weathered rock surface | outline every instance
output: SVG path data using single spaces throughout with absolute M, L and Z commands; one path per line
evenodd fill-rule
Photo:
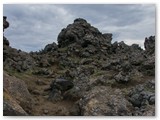
M 27 115 L 26 111 L 27 112 L 32 108 L 33 100 L 32 102 L 32 97 L 29 92 L 25 83 L 21 80 L 16 78 L 17 77 L 10 76 L 5 72 L 4 71 L 3 80 L 4 97 L 4 115 Z
M 9 41 L 7 40 L 8 39 L 3 36 L 3 45 L 9 46 Z
M 57 44 L 54 42 L 51 44 L 46 45 L 43 51 L 45 53 L 49 52 L 53 52 L 57 50 L 58 48 Z
M 6 116 L 24 116 L 28 115 L 18 103 L 11 97 L 12 98 L 8 98 L 9 100 L 4 100 L 3 103 L 3 115 Z M 5 99 L 5 97 L 3 98 Z
M 65 94 L 63 93 L 69 90 L 74 87 L 74 83 L 73 85 L 72 81 L 64 79 L 58 79 L 54 80 L 50 86 L 51 92 L 49 96 L 49 99 L 54 100 L 60 99 L 58 100 L 62 99 L 62 95 Z
M 131 89 L 128 95 L 129 97 L 128 99 L 132 104 L 135 108 L 135 110 L 136 112 L 132 114 L 135 115 L 145 115 L 150 116 L 155 115 L 155 105 L 154 107 L 155 101 L 155 91 L 154 80 L 152 81 L 151 79 L 151 81 L 144 83 L 146 84 L 138 85 L 136 86 Z
M 3 51 L 3 56 L 4 70 L 11 74 L 12 76 L 7 75 L 4 71 L 4 95 L 4 114 L 7 115 L 81 115 L 92 116 L 90 115 L 99 116 L 154 116 L 155 114 L 155 58 L 155 35 L 145 39 L 144 46 L 145 44 L 145 50 L 144 50 L 136 44 L 129 46 L 122 41 L 112 43 L 112 33 L 102 33 L 96 28 L 92 26 L 85 20 L 81 18 L 76 19 L 59 33 L 57 40 L 58 40 L 58 45 L 54 42 L 50 44 L 46 45 L 44 49 L 38 52 L 33 52 L 27 53 L 10 47 L 7 38 L 3 37 L 4 42 Z M 14 75 L 22 78 L 18 80 Z M 3 28 L 7 28 L 6 22 L 5 24 Z M 12 114 L 6 114 L 8 110 Z M 27 81 L 27 86 L 25 84 L 23 81 Z M 28 87 L 30 93 L 28 92 L 27 87 Z M 32 103 L 34 104 L 32 108 Z
M 62 30 L 58 36 L 58 45 L 61 49 L 62 48 L 75 43 L 76 44 L 73 46 L 77 46 L 77 50 L 76 48 L 70 48 L 74 51 L 78 51 L 81 50 L 84 51 L 80 53 L 83 53 L 79 56 L 85 57 L 89 57 L 91 55 L 96 53 L 101 49 L 107 50 L 110 49 L 111 45 L 112 35 L 111 33 L 106 34 L 102 34 L 98 29 L 92 26 L 85 20 L 81 18 L 77 18 L 79 19 L 75 19 L 73 24 L 68 25 L 67 28 L 62 29 Z
M 131 115 L 132 106 L 125 98 L 122 93 L 120 89 L 117 89 L 113 91 L 112 88 L 108 87 L 100 86 L 101 87 L 96 87 L 94 88 L 85 95 L 84 96 L 79 102 L 79 105 L 81 109 L 81 115 L 90 116 L 90 115 L 95 116 L 126 116 Z
M 147 53 L 152 54 L 155 52 L 155 36 L 150 36 L 149 38 L 145 38 L 144 46 Z
M 21 72 L 25 71 L 31 68 L 35 65 L 34 59 L 27 53 L 20 50 L 15 49 L 8 46 L 4 46 L 3 49 L 3 54 L 4 58 L 3 56 L 4 69 L 12 71 L 17 70 L 15 71 Z

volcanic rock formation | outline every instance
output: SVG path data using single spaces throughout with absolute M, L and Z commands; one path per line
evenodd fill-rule
M 46 45 L 44 49 L 38 52 L 33 52 L 27 53 L 9 46 L 9 42 L 4 42 L 3 50 L 4 82 L 4 115 L 62 115 L 101 116 L 155 116 L 155 36 L 150 36 L 149 38 L 145 38 L 144 46 L 146 47 L 144 51 L 137 43 L 130 46 L 121 41 L 112 43 L 112 33 L 102 33 L 96 28 L 92 26 L 85 20 L 81 18 L 76 18 L 73 23 L 62 29 L 57 38 L 58 44 L 54 43 Z M 7 28 L 6 21 L 6 17 L 2 28 Z M 5 37 L 2 38 L 6 41 Z

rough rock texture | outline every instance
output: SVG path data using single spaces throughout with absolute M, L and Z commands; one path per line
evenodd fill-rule
M 68 25 L 67 28 L 62 29 L 62 30 L 58 36 L 58 45 L 60 48 L 65 47 L 74 43 L 78 44 L 75 46 L 82 48 L 84 48 L 84 51 L 82 55 L 80 56 L 85 57 L 89 57 L 91 53 L 92 54 L 93 54 L 97 52 L 97 50 L 103 48 L 105 51 L 105 49 L 109 49 L 111 46 L 112 34 L 103 34 L 96 28 L 92 26 L 85 20 L 81 18 L 77 18 L 79 19 L 75 19 L 73 24 Z M 96 47 L 98 49 L 93 49 Z M 76 48 L 71 48 L 74 49 L 76 50 Z
M 45 53 L 49 52 L 53 52 L 57 50 L 58 48 L 57 44 L 54 42 L 51 44 L 46 45 L 43 51 Z
M 72 81 L 64 79 L 57 79 L 55 80 L 54 80 L 50 86 L 51 92 L 49 96 L 49 99 L 53 100 L 57 100 L 58 99 L 56 98 L 61 99 L 64 93 L 65 92 L 69 90 L 74 87 L 74 83 L 73 85 Z
M 144 43 L 145 47 L 144 51 L 138 44 L 128 45 L 121 41 L 112 43 L 112 33 L 102 33 L 96 28 L 92 26 L 85 20 L 81 18 L 76 18 L 73 23 L 68 25 L 66 28 L 62 29 L 58 36 L 58 45 L 54 42 L 45 46 L 45 48 L 38 52 L 33 52 L 27 53 L 13 48 L 9 46 L 9 42 L 6 37 L 3 37 L 4 41 L 3 51 L 4 81 L 4 111 L 5 115 L 10 115 L 5 111 L 10 111 L 11 115 L 63 115 L 110 116 L 154 116 L 155 114 L 155 71 L 155 36 L 153 36 L 146 38 Z M 6 72 L 7 71 L 11 76 L 7 75 Z M 10 95 L 9 99 L 5 98 Z
M 150 36 L 149 38 L 145 38 L 144 46 L 147 53 L 152 54 L 155 52 L 155 36 Z
M 85 95 L 84 96 L 79 102 L 79 105 L 81 109 L 81 115 L 86 115 L 84 116 L 88 115 L 99 116 L 118 116 L 116 115 L 122 116 L 131 115 L 130 111 L 133 109 L 131 104 L 126 100 L 121 91 L 122 90 L 117 89 L 113 91 L 112 88 L 108 87 L 100 86 L 101 87 L 96 87 L 94 88 Z
M 15 49 L 8 46 L 4 46 L 3 49 L 3 54 L 4 58 L 3 56 L 4 69 L 10 70 L 11 71 L 15 70 L 19 72 L 26 71 L 28 69 L 29 69 L 34 66 L 35 63 L 32 57 L 27 53 L 20 50 Z
M 132 104 L 135 108 L 134 107 L 135 111 L 133 114 L 134 115 L 146 115 L 150 116 L 155 115 L 155 105 L 154 107 L 155 103 L 155 84 L 154 80 L 149 80 L 151 81 L 146 82 L 142 85 L 137 85 L 131 89 L 128 95 L 129 97 L 128 99 Z
M 9 26 L 9 22 L 7 21 L 7 17 L 5 16 L 3 16 L 3 31 L 4 33 L 4 29 L 8 28 Z M 3 45 L 9 46 L 9 42 L 6 37 L 3 36 Z
M 4 96 L 4 115 L 9 115 L 7 114 L 12 115 L 27 115 L 26 111 L 28 111 L 32 108 L 33 100 L 32 102 L 32 97 L 29 92 L 25 83 L 21 80 L 16 78 L 17 77 L 10 76 L 6 73 L 4 71 L 3 80 Z M 8 111 L 8 114 L 7 113 Z
M 7 21 L 7 17 L 5 16 L 3 16 L 3 32 L 4 30 L 5 29 L 9 27 L 9 22 Z
M 4 93 L 3 100 L 4 100 L 3 103 L 3 115 L 6 116 L 24 116 L 28 115 L 21 106 L 17 103 L 15 99 L 9 95 L 5 90 L 4 92 L 3 95 Z
M 3 36 L 3 45 L 9 46 L 9 41 L 7 40 L 8 39 Z

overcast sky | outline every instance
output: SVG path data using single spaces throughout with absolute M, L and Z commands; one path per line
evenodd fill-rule
M 140 4 L 134 5 L 135 4 L 127 5 L 117 4 L 113 5 L 109 4 L 93 4 L 95 5 L 87 4 L 76 4 L 78 5 L 73 4 L 69 5 L 65 4 L 60 5 L 58 4 L 55 5 L 51 4 L 45 4 L 47 5 L 41 4 L 5 4 L 3 7 L 3 13 L 7 18 L 10 24 L 10 28 L 6 29 L 4 34 L 8 39 L 10 41 L 10 45 L 15 48 L 20 49 L 27 52 L 32 51 L 38 51 L 43 48 L 48 44 L 55 42 L 57 43 L 57 37 L 63 27 L 64 28 L 69 24 L 73 23 L 75 18 L 83 18 L 87 20 L 91 25 L 96 27 L 103 33 L 113 33 L 113 38 L 112 42 L 117 41 L 123 41 L 128 44 L 136 43 L 143 47 L 145 37 L 148 37 L 155 34 L 155 20 L 156 15 L 155 11 L 156 11 L 155 5 L 151 5 L 147 4 L 145 5 Z

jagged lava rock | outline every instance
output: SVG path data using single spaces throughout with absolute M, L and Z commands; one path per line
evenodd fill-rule
M 150 36 L 149 38 L 145 38 L 144 46 L 147 53 L 152 54 L 155 52 L 155 36 Z
M 92 26 L 85 20 L 81 18 L 77 18 L 79 19 L 75 19 L 73 24 L 68 25 L 67 28 L 62 29 L 62 30 L 58 36 L 58 46 L 60 47 L 64 47 L 73 43 L 75 43 L 79 44 L 84 48 L 88 46 L 88 45 L 92 45 L 98 47 L 106 47 L 106 49 L 111 46 L 112 34 L 103 34 L 96 28 Z
M 4 30 L 5 29 L 9 27 L 9 22 L 7 21 L 7 17 L 5 16 L 3 16 L 3 32 Z
M 4 29 L 8 28 L 9 27 L 9 23 L 6 19 L 8 18 L 5 16 L 3 16 L 3 31 L 4 33 Z M 3 36 L 3 45 L 9 46 L 9 42 L 6 37 Z
M 57 44 L 54 42 L 51 44 L 46 45 L 43 51 L 44 53 L 56 51 L 58 48 Z

